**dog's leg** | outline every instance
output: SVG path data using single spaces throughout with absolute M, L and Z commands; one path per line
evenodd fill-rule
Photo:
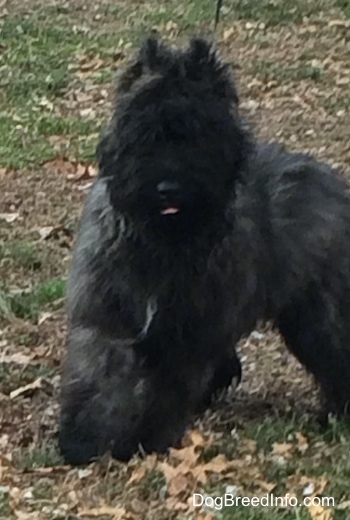
M 291 351 L 309 372 L 313 374 L 321 386 L 326 402 L 327 407 L 326 412 L 332 412 L 341 414 L 349 412 L 350 394 L 350 324 L 349 317 L 346 313 L 347 305 L 342 305 L 339 298 L 335 299 L 325 292 L 314 289 L 285 309 L 281 314 L 277 322 L 279 329 Z
M 223 391 L 225 390 L 232 384 L 236 387 L 238 386 L 241 380 L 242 372 L 241 363 L 238 357 L 235 349 L 232 346 L 231 349 L 226 351 L 230 353 L 223 357 L 217 367 L 215 368 L 214 373 L 209 385 L 208 391 L 204 397 L 203 404 L 206 408 L 210 404 L 211 400 L 217 396 Z

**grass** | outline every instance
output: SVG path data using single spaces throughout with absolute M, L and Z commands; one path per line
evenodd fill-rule
M 156 0 L 133 2 L 122 0 L 108 4 L 71 2 L 48 6 L 43 2 L 33 7 L 26 1 L 0 20 L 0 183 L 2 212 L 18 211 L 21 218 L 0 228 L 0 350 L 8 358 L 15 354 L 33 355 L 34 361 L 24 365 L 15 358 L 0 363 L 0 445 L 2 453 L 11 455 L 13 466 L 1 473 L 11 486 L 23 491 L 30 489 L 33 497 L 29 505 L 20 493 L 12 496 L 4 483 L 0 490 L 0 519 L 13 520 L 34 512 L 39 520 L 97 517 L 105 520 L 114 516 L 97 511 L 101 506 L 136 508 L 144 520 L 194 520 L 198 515 L 186 509 L 186 501 L 193 490 L 214 496 L 224 494 L 228 486 L 237 486 L 240 495 L 266 493 L 264 484 L 275 483 L 274 494 L 295 493 L 302 499 L 303 477 L 315 483 L 325 479 L 329 482 L 321 495 L 334 496 L 337 505 L 348 500 L 350 430 L 343 422 L 333 422 L 326 432 L 317 428 L 314 417 L 303 416 L 299 409 L 294 413 L 259 413 L 248 419 L 234 416 L 234 431 L 219 430 L 222 435 L 203 449 L 199 462 L 205 464 L 218 455 L 242 462 L 242 467 L 224 478 L 219 474 L 212 474 L 204 486 L 190 481 L 183 496 L 174 497 L 180 506 L 168 509 L 169 485 L 164 474 L 150 463 L 144 476 L 131 487 L 127 484 L 132 472 L 143 464 L 142 458 L 127 464 L 105 462 L 88 469 L 87 477 L 77 470 L 55 471 L 62 463 L 57 451 L 57 397 L 54 383 L 52 396 L 40 391 L 11 400 L 9 396 L 12 391 L 41 377 L 54 382 L 60 372 L 55 368 L 63 358 L 66 322 L 58 316 L 63 307 L 68 250 L 57 237 L 35 244 L 38 228 L 59 225 L 73 230 L 86 194 L 77 180 L 70 182 L 64 171 L 56 173 L 40 168 L 45 161 L 62 157 L 78 162 L 93 161 L 100 127 L 108 112 L 108 96 L 101 96 L 131 53 L 153 26 L 167 39 L 183 41 L 191 34 L 212 34 L 215 7 L 214 0 Z M 317 126 L 315 147 L 323 145 L 332 159 L 348 161 L 348 126 L 320 124 L 317 128 L 318 106 L 333 114 L 349 105 L 348 86 L 335 89 L 333 71 L 316 66 L 326 55 L 329 62 L 336 53 L 336 70 L 346 71 L 348 66 L 337 46 L 342 45 L 336 32 L 327 32 L 327 21 L 350 16 L 349 1 L 340 0 L 224 0 L 218 40 L 227 28 L 234 30 L 232 40 L 221 42 L 224 52 L 241 64 L 240 78 L 242 85 L 253 83 L 245 98 L 255 100 L 263 107 L 259 115 L 270 139 L 284 137 Z M 251 520 L 311 520 L 305 507 L 290 509 L 245 507 L 240 505 L 219 510 L 207 509 L 209 518 Z M 266 350 L 266 368 L 261 368 L 258 357 L 254 378 L 263 375 L 272 387 L 276 382 L 274 348 L 272 343 Z M 295 94 L 311 107 L 315 119 L 305 120 L 303 110 L 296 115 L 275 107 L 286 98 L 286 107 Z M 37 191 L 44 193 L 42 206 L 32 195 L 35 207 L 26 206 L 26 196 Z M 281 444 L 291 445 L 289 457 L 276 457 L 274 449 Z M 69 509 L 58 516 L 44 508 L 50 504 L 54 507 L 61 503 Z M 334 510 L 334 520 L 349 519 L 349 510 Z M 276 87 L 271 92 L 253 84 L 257 80 L 263 83 L 276 82 Z M 298 450 L 298 433 L 308 440 L 304 453 Z M 257 395 L 254 389 L 244 397 L 248 407 Z M 256 440 L 256 450 L 246 452 L 245 443 Z M 314 23 L 318 32 L 305 31 L 295 38 L 300 28 L 310 28 Z M 279 45 L 288 47 L 290 60 L 281 55 Z M 296 117 L 298 128 L 288 126 L 290 114 Z M 290 377 L 291 392 L 298 394 L 299 388 Z M 42 324 L 38 318 L 47 311 L 51 317 Z M 4 168 L 16 169 L 17 177 L 12 178 Z M 234 403 L 224 410 L 230 418 Z M 274 109 L 278 125 L 270 122 Z M 333 142 L 343 148 L 331 149 Z M 204 422 L 207 434 L 213 431 Z M 91 509 L 91 515 L 84 513 L 84 508 Z
M 6 248 L 4 245 L 0 246 L 0 254 L 2 258 L 3 263 L 8 260 L 13 262 L 17 267 L 21 267 L 25 269 L 30 271 L 40 269 L 42 262 L 41 258 L 36 249 L 34 244 L 27 242 L 23 241 L 19 242 L 13 241 Z
M 0 294 L 0 314 L 2 309 L 3 315 L 13 314 L 15 316 L 22 319 L 31 320 L 36 320 L 41 312 L 48 308 L 50 303 L 51 304 L 63 298 L 65 293 L 65 280 L 58 280 L 52 279 L 37 285 L 37 286 L 32 289 L 23 291 L 19 290 L 13 291 L 3 290 Z
M 154 5 L 143 4 L 141 17 L 138 11 L 130 11 L 128 7 L 103 6 L 98 13 L 108 19 L 110 28 L 102 31 L 99 26 L 87 30 L 74 24 L 74 17 L 66 8 L 42 7 L 32 12 L 30 16 L 20 15 L 5 18 L 1 30 L 2 52 L 0 64 L 2 70 L 0 106 L 0 166 L 12 168 L 34 168 L 36 164 L 52 159 L 56 152 L 50 141 L 50 136 L 65 136 L 67 141 L 66 155 L 90 161 L 94 159 L 100 122 L 84 120 L 79 113 L 68 113 L 66 100 L 70 91 L 82 89 L 83 84 L 76 78 L 77 56 L 83 51 L 88 56 L 98 52 L 99 58 L 107 61 L 96 74 L 98 84 L 111 80 L 115 73 L 109 61 L 118 49 L 137 44 L 152 27 L 168 23 L 171 13 L 171 21 L 184 30 L 193 29 L 201 20 L 211 22 L 214 10 L 212 1 L 192 2 L 185 6 L 172 0 Z M 62 109 L 51 112 L 52 100 L 62 100 Z M 119 22 L 120 18 L 127 19 L 127 31 Z
M 350 1 L 348 0 L 336 0 L 336 5 L 340 7 L 343 11 L 346 17 L 350 18 Z
M 62 460 L 58 454 L 56 447 L 51 445 L 44 444 L 34 448 L 30 448 L 23 450 L 20 457 L 16 461 L 19 468 L 23 471 L 34 470 L 38 468 L 54 467 L 62 464 Z
M 40 377 L 50 380 L 54 374 L 54 370 L 48 365 L 40 363 L 35 363 L 27 365 L 18 365 L 15 363 L 4 363 L 0 365 L 0 378 L 2 391 L 5 395 L 9 395 L 14 390 L 19 387 L 25 386 L 33 382 Z
M 264 60 L 256 59 L 252 61 L 251 70 L 252 74 L 253 74 L 264 82 L 275 81 L 281 82 L 282 81 L 295 81 L 310 80 L 317 82 L 321 79 L 323 72 L 321 68 L 305 63 L 300 62 L 293 66 L 285 66 Z
M 321 9 L 329 8 L 332 2 L 331 0 L 321 0 L 317 1 L 313 0 L 259 0 L 259 2 L 251 0 L 232 0 L 227 3 L 227 9 L 236 19 L 250 20 L 270 26 L 285 25 L 295 23 L 301 23 L 304 18 L 318 15 Z

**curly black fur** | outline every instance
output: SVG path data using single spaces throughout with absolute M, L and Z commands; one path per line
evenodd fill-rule
M 347 187 L 335 171 L 306 155 L 286 153 L 280 146 L 256 143 L 239 118 L 237 90 L 227 68 L 219 59 L 210 44 L 195 38 L 185 51 L 172 50 L 150 38 L 142 48 L 135 63 L 128 68 L 119 82 L 115 112 L 98 149 L 100 173 L 86 204 L 74 252 L 68 287 L 68 352 L 63 378 L 60 448 L 67 461 L 77 464 L 87 462 L 110 449 L 115 457 L 127 460 L 141 445 L 145 451 L 161 451 L 178 442 L 193 414 L 209 403 L 212 394 L 229 385 L 233 377 L 240 379 L 240 365 L 234 346 L 241 336 L 250 332 L 258 320 L 272 320 L 281 331 L 291 351 L 317 379 L 329 403 L 329 411 L 344 412 L 350 399 L 350 324 L 348 303 L 350 296 L 350 203 Z

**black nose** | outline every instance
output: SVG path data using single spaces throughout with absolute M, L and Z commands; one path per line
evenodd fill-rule
M 170 181 L 161 181 L 157 186 L 157 190 L 160 195 L 164 195 L 165 196 L 179 191 L 180 187 L 179 183 Z

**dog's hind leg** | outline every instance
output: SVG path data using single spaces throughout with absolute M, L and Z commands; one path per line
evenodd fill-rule
M 348 303 L 344 294 L 343 298 L 335 298 L 330 291 L 324 291 L 320 288 L 314 287 L 283 310 L 278 319 L 277 324 L 281 333 L 284 338 L 289 349 L 296 357 L 315 378 L 320 385 L 325 399 L 326 408 L 324 412 L 340 414 L 349 413 L 350 397 L 350 317 L 347 313 Z

